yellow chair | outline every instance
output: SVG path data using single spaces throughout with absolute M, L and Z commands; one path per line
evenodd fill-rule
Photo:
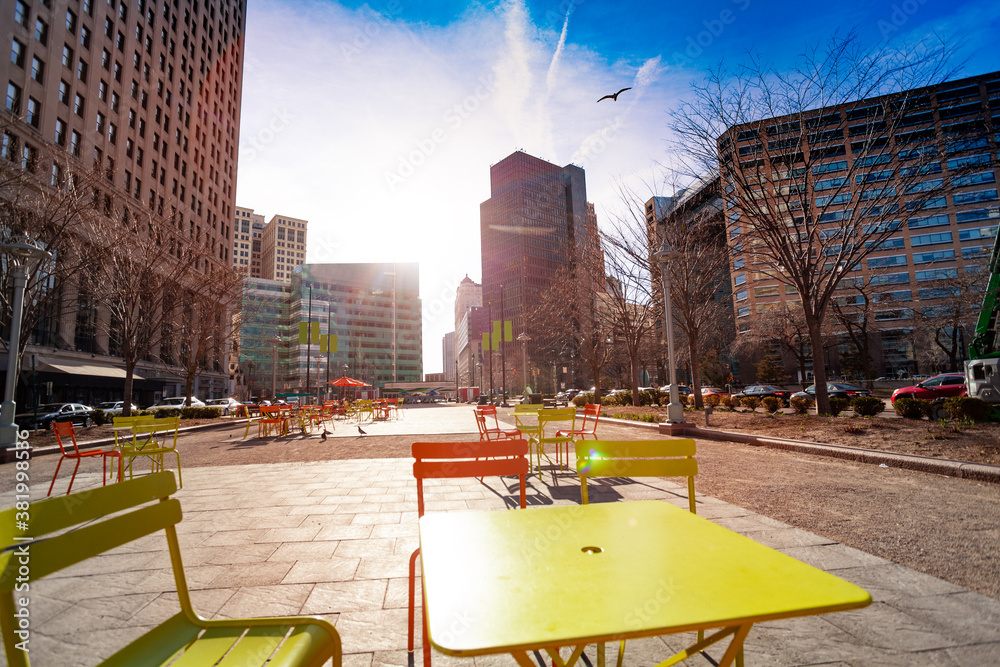
M 112 655 L 101 665 L 154 667 L 175 664 L 213 665 L 223 663 L 249 667 L 298 665 L 318 667 L 331 658 L 335 667 L 342 665 L 341 641 L 333 625 L 323 619 L 308 617 L 289 617 L 206 620 L 193 609 L 183 565 L 175 526 L 182 520 L 179 500 L 170 497 L 177 489 L 172 472 L 161 472 L 148 476 L 63 497 L 33 502 L 27 527 L 16 529 L 19 510 L 13 507 L 0 513 L 0 630 L 9 667 L 29 667 L 29 652 L 16 647 L 27 631 L 18 623 L 23 607 L 15 598 L 15 588 L 161 530 L 165 531 L 181 611 Z M 30 541 L 30 568 L 25 568 L 17 551 Z
M 544 456 L 552 464 L 552 460 L 545 454 L 545 444 L 556 444 L 556 463 L 562 471 L 564 464 L 561 453 L 565 448 L 566 455 L 565 466 L 569 466 L 569 446 L 574 442 L 574 438 L 569 436 L 556 434 L 552 436 L 545 436 L 545 430 L 550 424 L 554 424 L 558 427 L 562 425 L 561 431 L 575 431 L 577 414 L 575 407 L 555 409 L 546 409 L 538 411 L 538 429 L 536 441 L 536 450 L 539 475 L 541 471 L 541 457 Z
M 695 455 L 696 445 L 694 439 L 663 439 L 643 441 L 576 441 L 577 472 L 581 482 L 581 502 L 588 505 L 587 478 L 594 477 L 686 477 L 689 511 L 696 515 L 694 478 L 698 471 Z M 622 667 L 625 644 L 624 639 L 620 644 L 616 667 Z M 597 646 L 603 663 L 604 644 Z M 699 631 L 697 638 L 699 643 L 704 639 L 704 631 Z M 742 665 L 742 649 L 738 662 Z
M 181 466 L 179 453 L 176 449 L 176 445 L 180 421 L 180 417 L 171 417 L 163 419 L 157 419 L 150 423 L 138 423 L 132 428 L 135 439 L 131 446 L 124 446 L 120 449 L 122 456 L 129 459 L 128 467 L 130 479 L 132 475 L 132 460 L 139 456 L 149 456 L 151 460 L 151 472 L 162 471 L 164 465 L 163 461 L 165 453 L 172 453 L 176 456 L 179 482 L 182 488 Z
M 129 430 L 137 424 L 146 424 L 151 423 L 156 420 L 154 415 L 145 415 L 143 416 L 138 416 L 122 417 L 118 416 L 113 418 L 113 422 L 115 442 L 115 446 L 119 447 L 127 442 L 126 431 L 129 431 L 128 435 L 134 444 L 135 440 L 135 432 Z

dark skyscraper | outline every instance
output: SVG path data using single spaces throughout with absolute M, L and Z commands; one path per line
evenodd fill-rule
M 584 170 L 574 165 L 561 167 L 519 151 L 491 166 L 491 198 L 481 204 L 481 236 L 483 307 L 492 310 L 492 318 L 512 320 L 514 337 L 525 331 L 525 315 L 561 268 L 575 265 L 581 258 L 598 252 L 597 227 L 593 206 L 587 202 Z

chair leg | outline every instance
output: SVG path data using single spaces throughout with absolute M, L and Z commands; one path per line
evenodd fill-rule
M 65 456 L 61 456 L 59 460 L 48 491 L 47 496 L 51 496 L 51 493 L 54 486 L 54 483 L 58 475 L 59 470 L 61 466 L 62 461 L 64 460 Z
M 411 554 L 409 562 L 408 597 L 408 638 L 407 651 L 412 653 L 414 649 L 414 644 L 415 626 L 414 622 L 415 614 L 415 570 L 416 560 L 420 552 L 419 548 Z
M 182 488 L 183 484 L 182 483 L 182 476 L 180 459 L 179 454 L 175 449 L 174 452 L 177 458 L 178 478 L 178 488 Z
M 422 633 L 423 649 L 424 667 L 431 667 L 431 649 L 429 641 L 429 631 L 426 613 L 426 600 L 424 594 L 423 587 L 421 587 L 422 605 L 423 614 L 421 614 L 422 622 Z
M 71 492 L 72 486 L 75 480 L 75 477 L 82 459 L 81 458 L 77 458 L 76 464 L 74 468 L 73 474 L 72 474 L 70 483 L 67 492 L 68 496 Z

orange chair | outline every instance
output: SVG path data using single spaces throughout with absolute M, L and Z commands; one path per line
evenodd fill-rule
M 596 440 L 596 429 L 601 409 L 601 404 L 585 404 L 583 419 L 580 429 L 574 430 L 560 430 L 556 432 L 556 437 L 569 437 L 574 440 L 584 439 L 588 436 L 592 436 Z
M 50 496 L 63 460 L 68 458 L 77 460 L 66 495 L 70 494 L 81 460 L 88 457 L 102 456 L 102 485 L 106 485 L 107 477 L 107 457 L 117 458 L 119 463 L 118 481 L 121 481 L 123 472 L 122 459 L 120 452 L 114 449 L 108 450 L 97 449 L 81 451 L 78 446 L 75 436 L 75 430 L 72 422 L 53 422 L 52 427 L 61 451 L 61 457 L 57 465 L 47 496 Z M 70 437 L 73 448 L 73 453 L 68 452 L 63 441 L 66 436 Z
M 479 432 L 480 440 L 487 440 L 516 439 L 521 437 L 521 432 L 517 429 L 502 429 L 499 425 L 496 406 L 488 405 L 486 406 L 477 406 L 474 408 Z
M 269 435 L 272 425 L 280 435 L 284 435 L 287 431 L 287 418 L 285 414 L 282 414 L 281 406 L 261 406 L 261 416 L 258 422 L 258 438 Z
M 529 450 L 527 440 L 513 439 L 494 443 L 474 442 L 420 442 L 412 444 L 412 454 L 415 460 L 413 470 L 417 486 L 418 518 L 424 515 L 423 479 L 466 478 L 489 476 L 518 476 L 520 485 L 520 508 L 526 508 L 526 476 L 530 468 L 527 456 Z M 409 563 L 408 652 L 414 652 L 415 578 L 416 560 L 420 552 L 419 548 L 412 553 Z M 423 622 L 423 654 L 425 667 L 430 667 L 431 655 L 425 616 Z

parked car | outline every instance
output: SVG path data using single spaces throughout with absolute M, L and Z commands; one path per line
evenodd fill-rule
M 735 398 L 751 397 L 756 397 L 760 399 L 771 396 L 781 399 L 784 405 L 788 406 L 792 392 L 771 386 L 767 385 L 749 385 L 740 392 L 732 395 Z
M 238 410 L 241 404 L 235 399 L 231 397 L 227 398 L 210 399 L 204 404 L 209 407 L 218 407 L 222 409 L 222 415 L 227 416 L 234 413 Z
M 828 398 L 844 398 L 851 399 L 857 396 L 870 396 L 874 393 L 870 390 L 845 383 L 827 383 Z M 792 394 L 792 398 L 805 397 L 815 399 L 815 385 L 811 385 L 803 391 Z
M 149 410 L 154 410 L 158 408 L 165 408 L 169 407 L 174 408 L 180 408 L 186 406 L 186 398 L 182 396 L 162 399 L 154 405 L 150 406 Z M 191 397 L 190 404 L 193 407 L 204 407 L 206 404 L 196 397 Z
M 726 391 L 722 389 L 714 387 L 707 387 L 703 386 L 701 389 L 702 396 L 715 395 L 720 397 L 726 397 L 731 396 L 731 392 Z
M 685 397 L 689 396 L 692 392 L 690 387 L 683 384 L 678 384 L 678 393 L 679 397 Z M 667 384 L 660 387 L 659 390 L 665 394 L 669 394 L 670 389 L 671 385 Z
M 110 402 L 105 402 L 100 404 L 95 408 L 103 411 L 108 418 L 113 417 L 120 416 L 123 410 L 124 401 L 114 401 Z M 134 412 L 138 411 L 139 409 L 135 404 L 131 404 L 131 411 Z
M 967 392 L 964 373 L 946 373 L 935 376 L 911 386 L 896 389 L 891 396 L 891 401 L 893 405 L 898 398 L 910 398 L 930 400 L 942 399 L 955 396 L 965 396 Z
M 49 430 L 53 422 L 70 422 L 88 428 L 92 423 L 91 415 L 93 408 L 86 405 L 74 403 L 51 403 L 39 405 L 36 409 L 15 416 L 15 422 L 19 428 L 26 429 L 35 428 Z

